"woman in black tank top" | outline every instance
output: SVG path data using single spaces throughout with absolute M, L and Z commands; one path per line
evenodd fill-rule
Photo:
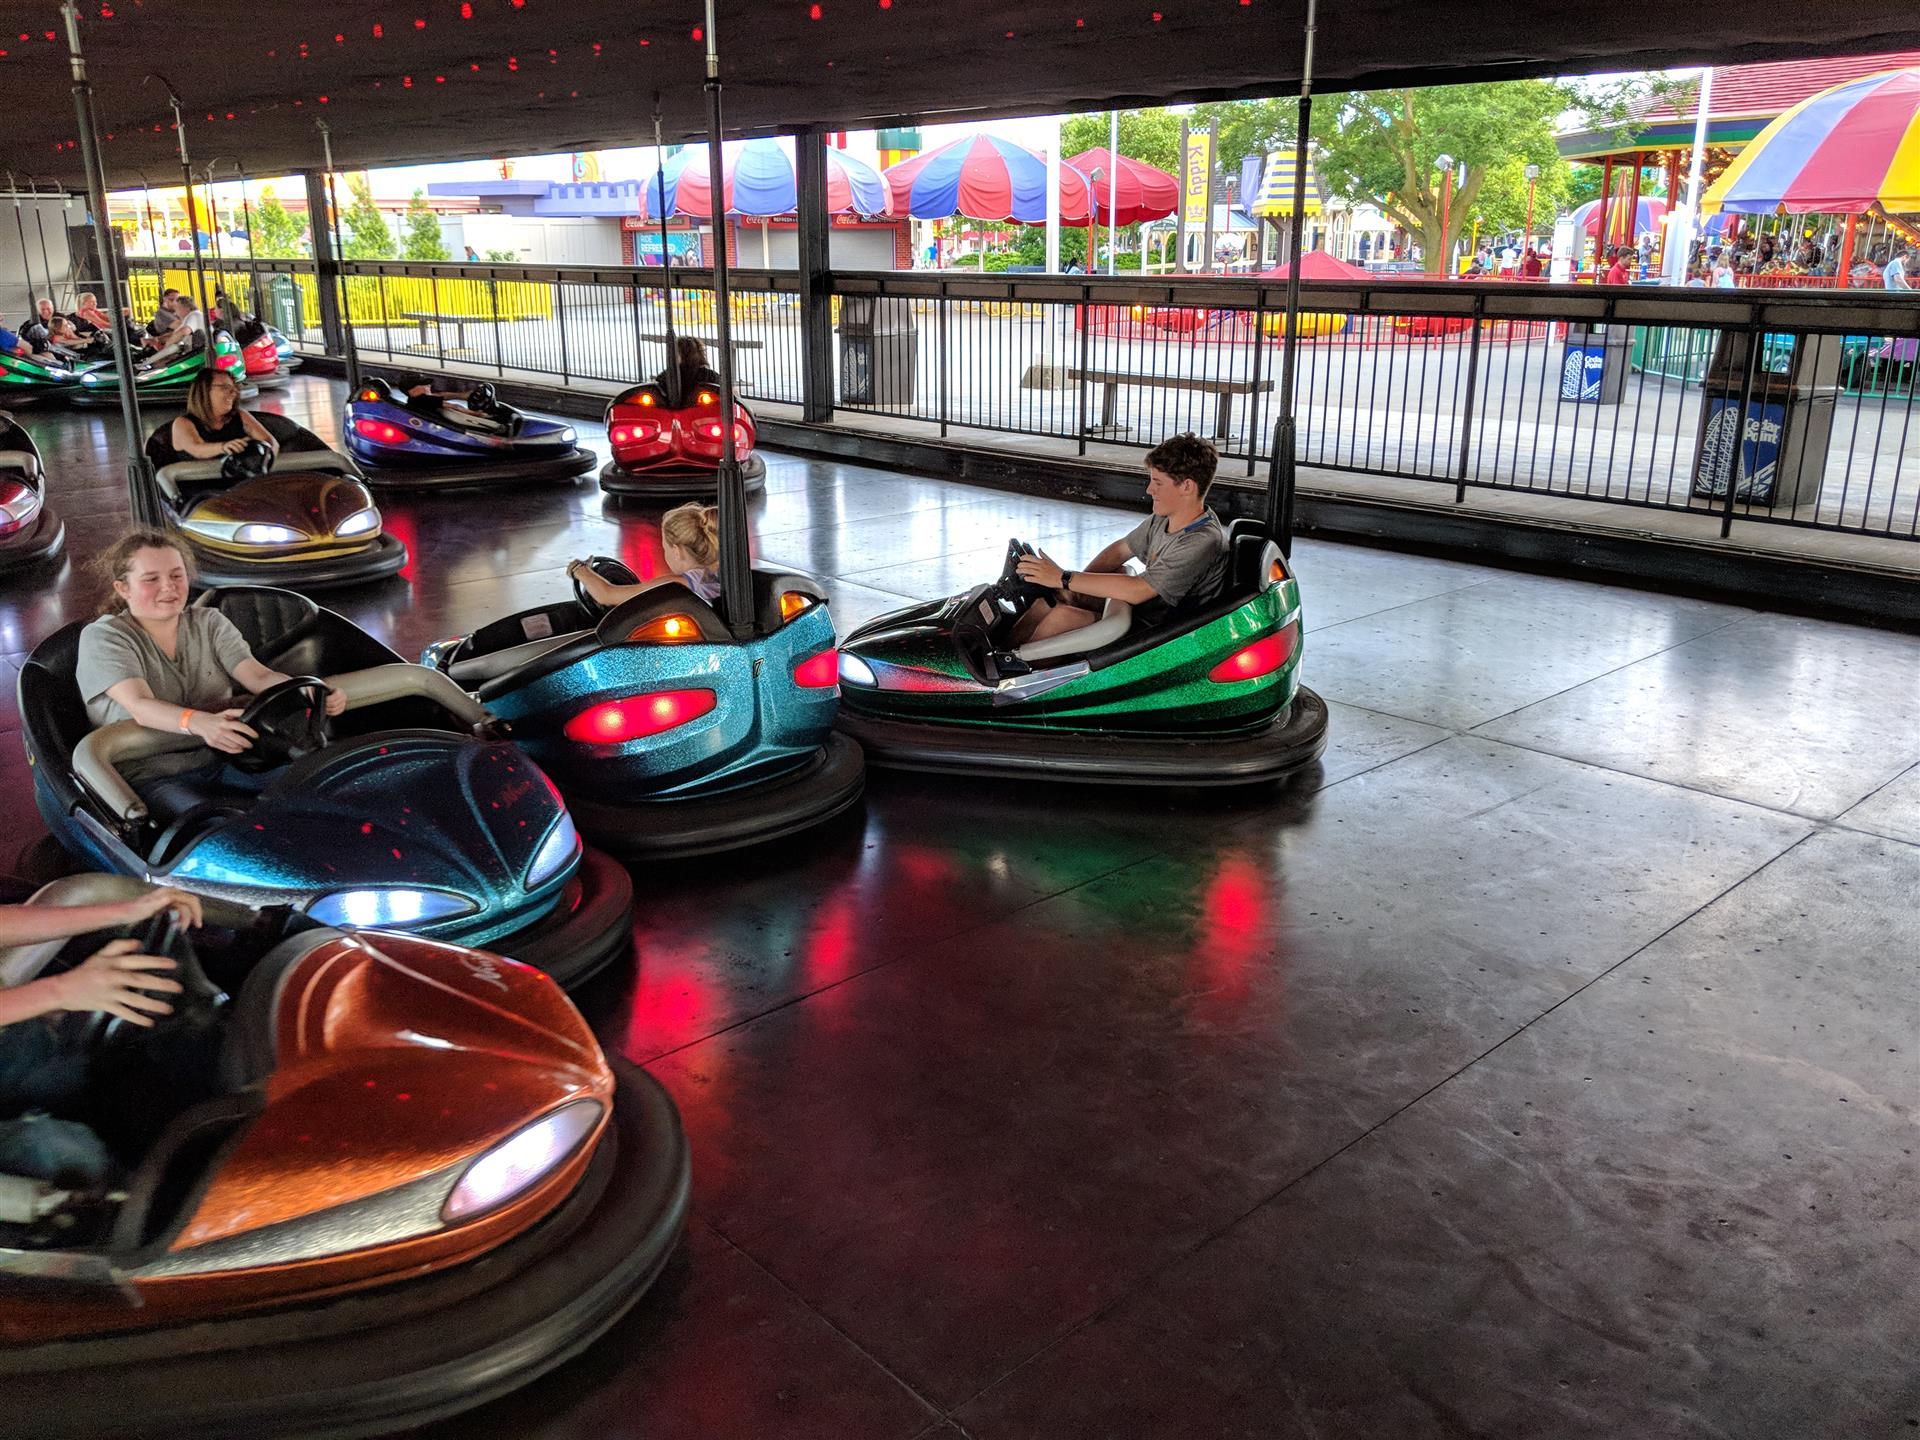
M 268 430 L 239 406 L 240 385 L 227 373 L 209 368 L 196 377 L 187 389 L 186 412 L 172 423 L 167 434 L 174 452 L 180 459 L 217 459 L 240 450 L 250 440 L 259 440 L 277 452 L 278 447 Z

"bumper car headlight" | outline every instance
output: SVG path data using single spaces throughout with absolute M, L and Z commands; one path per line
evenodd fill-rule
M 575 430 L 571 427 L 562 427 L 557 434 L 557 439 L 560 443 L 573 444 L 577 438 Z
M 539 848 L 528 868 L 524 884 L 528 890 L 536 889 L 562 871 L 578 852 L 580 844 L 574 823 L 569 815 L 563 813 Z
M 367 533 L 376 529 L 380 523 L 380 515 L 376 508 L 367 508 L 350 515 L 336 529 L 335 534 L 340 537 L 347 537 Z
M 407 888 L 382 888 L 341 891 L 323 896 L 308 907 L 308 916 L 321 924 L 366 927 L 403 927 L 435 921 L 470 912 L 476 907 L 464 898 L 442 892 Z
M 270 524 L 249 523 L 240 525 L 235 534 L 235 540 L 242 544 L 285 544 L 297 542 L 301 539 L 300 533 L 289 527 Z
M 869 665 L 858 656 L 842 649 L 839 656 L 839 675 L 841 683 L 871 688 L 876 687 L 877 683 L 874 673 Z
M 20 482 L 0 482 L 0 535 L 12 534 L 27 525 L 41 508 L 41 497 L 38 491 Z
M 566 1161 L 597 1124 L 603 1109 L 597 1100 L 585 1099 L 572 1102 L 526 1126 L 470 1163 L 441 1209 L 447 1221 L 465 1220 L 494 1209 L 525 1192 Z
M 97 386 L 102 383 L 100 376 L 94 373 L 88 373 L 80 376 L 80 383 L 86 386 L 92 387 Z

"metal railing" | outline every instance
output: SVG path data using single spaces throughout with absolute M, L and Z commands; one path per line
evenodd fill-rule
M 1382 279 L 1305 286 L 1298 408 L 1303 465 L 1448 485 L 1457 499 L 1478 488 L 1717 515 L 1722 535 L 1744 519 L 1920 540 L 1920 302 L 1871 291 L 1688 290 Z M 1273 434 L 1283 283 L 1251 278 L 980 277 L 913 272 L 833 272 L 832 331 L 808 337 L 795 273 L 740 271 L 731 311 L 739 376 L 749 399 L 800 404 L 809 343 L 832 346 L 837 409 L 921 424 L 944 437 L 963 430 L 1034 437 L 1055 454 L 1085 454 L 1094 443 L 1146 447 L 1181 429 L 1212 437 L 1232 472 L 1259 473 Z M 660 269 L 348 262 L 341 270 L 363 361 L 614 387 L 651 375 L 665 363 L 666 301 Z M 299 309 L 298 342 L 320 344 L 318 283 L 311 261 L 226 262 L 210 280 L 278 324 Z M 675 270 L 671 301 L 677 334 L 714 337 L 710 274 Z M 134 265 L 136 294 L 152 268 Z

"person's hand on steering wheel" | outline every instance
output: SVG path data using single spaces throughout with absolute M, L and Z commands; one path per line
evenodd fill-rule
M 222 453 L 228 455 L 238 454 L 245 450 L 249 442 L 245 438 L 231 440 L 222 443 L 220 447 Z
M 57 984 L 61 1009 L 74 1012 L 99 1012 L 144 1027 L 153 1026 L 156 1017 L 171 1015 L 174 1006 L 157 996 L 180 993 L 184 986 L 160 973 L 177 969 L 175 960 L 139 952 L 139 942 L 132 939 L 113 940 L 76 968 L 53 978 Z
M 590 562 L 585 559 L 575 559 L 568 562 L 566 575 L 576 588 L 577 592 L 581 591 L 603 610 L 610 608 L 617 602 L 614 587 L 594 570 Z
M 1063 588 L 1065 583 L 1065 570 L 1042 551 L 1031 555 L 1024 555 L 1017 561 L 1016 570 L 1022 580 L 1051 590 Z
M 324 705 L 324 712 L 329 717 L 335 717 L 345 712 L 348 707 L 348 697 L 344 692 L 329 686 Z
M 122 926 L 134 926 L 165 910 L 171 910 L 180 926 L 195 929 L 203 923 L 202 905 L 199 896 L 177 888 L 163 886 L 146 891 L 116 907 L 117 913 L 113 923 Z
M 217 712 L 198 710 L 192 711 L 187 728 L 213 749 L 228 754 L 241 754 L 250 748 L 258 735 L 251 727 L 240 722 L 243 711 L 236 707 Z

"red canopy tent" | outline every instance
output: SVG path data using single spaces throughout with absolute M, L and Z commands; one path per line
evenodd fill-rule
M 1369 272 L 1320 250 L 1311 250 L 1301 256 L 1301 279 L 1320 281 L 1367 280 L 1372 278 Z M 1262 278 L 1288 279 L 1291 274 L 1291 263 L 1286 263 L 1260 273 Z

